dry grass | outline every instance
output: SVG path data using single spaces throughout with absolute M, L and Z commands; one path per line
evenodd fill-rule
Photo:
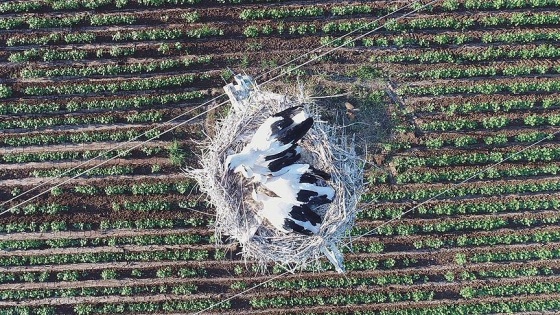
M 363 185 L 363 169 L 361 160 L 355 153 L 353 139 L 344 134 L 344 129 L 320 120 L 317 112 L 313 110 L 313 104 L 303 97 L 290 98 L 286 96 L 257 90 L 252 95 L 242 110 L 237 112 L 232 110 L 224 119 L 218 122 L 215 135 L 207 140 L 200 158 L 202 169 L 187 170 L 187 174 L 197 180 L 202 191 L 207 194 L 209 200 L 216 208 L 215 233 L 219 241 L 224 235 L 241 245 L 243 258 L 254 261 L 264 269 L 273 261 L 292 272 L 302 267 L 315 266 L 325 254 L 341 273 L 343 258 L 337 248 L 354 224 L 357 208 Z M 239 152 L 261 123 L 272 114 L 296 105 L 303 105 L 315 119 L 314 126 L 300 142 L 303 151 L 302 162 L 308 163 L 331 174 L 332 178 L 329 184 L 337 191 L 333 202 L 316 209 L 323 219 L 319 235 L 309 236 L 302 235 L 295 233 L 285 234 L 273 228 L 266 220 L 262 220 L 256 215 L 259 205 L 254 202 L 250 196 L 252 185 L 238 174 L 228 172 L 224 162 L 227 155 Z

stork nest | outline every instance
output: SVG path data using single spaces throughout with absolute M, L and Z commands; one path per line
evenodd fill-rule
M 318 111 L 313 109 L 312 103 L 302 97 L 290 99 L 286 96 L 255 90 L 240 111 L 231 109 L 228 115 L 217 124 L 215 136 L 206 140 L 200 157 L 201 169 L 189 169 L 186 174 L 197 180 L 202 192 L 207 193 L 208 201 L 216 207 L 215 230 L 217 242 L 221 242 L 223 235 L 240 243 L 243 258 L 254 262 L 264 270 L 273 261 L 287 270 L 293 272 L 301 268 L 319 268 L 321 258 L 327 255 L 338 271 L 342 273 L 343 259 L 338 248 L 354 224 L 357 208 L 363 186 L 363 163 L 354 151 L 354 139 L 345 135 L 343 128 L 321 120 Z M 330 174 L 332 179 L 327 182 L 337 191 L 333 202 L 313 209 L 323 218 L 319 234 L 310 236 L 293 233 L 286 234 L 277 230 L 264 219 L 258 218 L 257 213 L 262 204 L 256 202 L 251 198 L 252 184 L 240 175 L 228 170 L 224 161 L 228 155 L 240 152 L 259 126 L 270 116 L 287 108 L 302 105 L 315 121 L 313 126 L 299 143 L 302 149 L 302 157 L 299 163 L 307 163 Z

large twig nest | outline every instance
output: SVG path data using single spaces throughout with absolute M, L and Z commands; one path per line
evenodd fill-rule
M 271 262 L 276 262 L 291 271 L 318 262 L 325 254 L 338 271 L 342 272 L 342 256 L 337 248 L 345 235 L 353 225 L 357 211 L 356 206 L 359 200 L 363 185 L 363 170 L 361 160 L 355 153 L 353 139 L 349 139 L 343 132 L 344 129 L 320 120 L 317 112 L 312 109 L 312 104 L 303 98 L 290 98 L 286 96 L 262 91 L 255 89 L 247 99 L 234 109 L 221 121 L 217 125 L 215 136 L 206 140 L 200 159 L 203 169 L 187 170 L 188 175 L 196 179 L 202 191 L 208 195 L 209 200 L 216 208 L 215 231 L 218 242 L 224 236 L 228 236 L 241 244 L 243 258 L 257 261 L 263 269 Z M 336 190 L 336 196 L 332 203 L 321 206 L 315 211 L 322 217 L 323 221 L 318 235 L 306 236 L 295 233 L 285 234 L 275 229 L 265 220 L 258 217 L 257 212 L 262 205 L 253 201 L 251 197 L 252 186 L 247 179 L 228 170 L 224 163 L 227 155 L 240 152 L 263 121 L 273 114 L 293 106 L 303 105 L 315 120 L 313 127 L 300 142 L 303 151 L 300 163 L 308 163 L 331 174 L 332 178 L 328 183 Z

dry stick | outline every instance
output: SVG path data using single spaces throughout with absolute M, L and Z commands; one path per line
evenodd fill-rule
M 225 101 L 216 105 L 215 105 L 185 121 L 182 122 L 162 132 L 157 135 L 138 144 L 120 153 L 115 156 L 103 161 L 100 163 L 77 174 L 55 185 L 50 188 L 39 193 L 15 205 L 0 213 L 0 216 L 10 211 L 15 208 L 27 203 L 47 193 L 52 189 L 60 186 L 74 179 L 87 173 L 91 170 L 95 169 L 105 164 L 110 161 L 119 157 L 148 142 L 157 138 L 163 134 L 167 133 L 197 118 L 225 104 L 230 101 Z M 209 101 L 204 103 L 187 112 L 180 115 L 181 116 L 185 115 L 192 112 L 213 100 Z M 42 184 L 30 190 L 33 190 L 45 184 Z M 120 145 L 123 146 L 126 142 Z M 157 127 L 153 129 L 151 130 L 157 129 Z M 86 163 L 90 161 L 84 162 Z M 13 200 L 13 198 L 9 200 Z

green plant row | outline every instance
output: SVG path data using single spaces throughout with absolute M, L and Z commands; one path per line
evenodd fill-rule
M 185 87 L 197 80 L 203 80 L 209 78 L 208 74 L 195 75 L 191 74 L 182 74 L 167 77 L 138 79 L 118 82 L 114 83 L 103 82 L 97 83 L 79 83 L 63 85 L 27 86 L 22 92 L 28 95 L 38 96 L 47 95 L 58 95 L 79 94 L 81 95 L 91 93 L 108 92 L 115 93 L 119 91 L 147 90 L 174 87 Z
M 406 156 L 407 157 L 399 156 L 395 157 L 392 161 L 399 173 L 403 172 L 411 168 L 418 167 L 442 167 L 460 165 L 479 165 L 490 164 L 500 162 L 507 157 L 509 161 L 538 162 L 539 161 L 553 161 L 560 160 L 560 148 L 541 147 L 539 148 L 531 148 L 515 154 L 511 154 L 507 152 L 500 152 L 496 151 L 488 153 L 468 153 L 453 155 L 443 153 L 437 157 L 431 156 L 424 157 Z
M 75 176 L 80 173 L 85 172 L 84 176 L 112 176 L 129 174 L 133 174 L 135 170 L 134 166 L 115 165 L 108 167 L 100 167 L 93 169 L 85 169 L 79 168 L 70 170 L 66 170 L 62 168 L 43 169 L 39 169 L 31 171 L 29 175 L 36 177 L 56 177 L 64 175 L 70 177 Z
M 199 261 L 208 258 L 209 254 L 207 250 L 199 250 L 184 249 L 180 250 L 165 250 L 138 252 L 104 252 L 90 253 L 68 254 L 51 254 L 28 256 L 23 256 L 15 255 L 0 257 L 0 266 L 19 266 L 42 265 L 52 265 L 83 263 L 131 262 L 132 261 L 188 261 L 192 260 Z
M 509 285 L 504 285 L 493 287 L 483 286 L 485 287 L 475 288 L 469 286 L 461 288 L 460 294 L 463 298 L 470 299 L 488 296 L 508 296 L 532 294 L 550 294 L 560 292 L 560 283 L 544 282 L 533 282 L 533 283 Z
M 117 270 L 112 269 L 92 270 L 68 270 L 57 272 L 48 271 L 26 272 L 17 273 L 11 272 L 4 272 L 0 274 L 0 283 L 30 283 L 45 282 L 68 281 L 81 281 L 91 279 L 97 279 L 101 280 L 112 279 L 122 279 L 129 278 L 138 279 L 165 278 L 176 277 L 183 278 L 206 277 L 207 273 L 206 269 L 200 267 L 194 268 L 179 268 L 164 267 L 154 270 L 131 269 Z
M 491 94 L 502 93 L 517 94 L 535 92 L 556 92 L 560 91 L 560 81 L 548 80 L 549 81 L 527 82 L 515 82 L 499 83 L 495 84 L 491 83 L 473 84 L 472 82 L 467 85 L 460 85 L 452 86 L 447 83 L 446 85 L 441 85 L 433 84 L 429 86 L 407 86 L 400 89 L 398 92 L 401 96 L 406 94 L 420 96 L 431 95 L 435 96 L 460 93 L 470 93 Z
M 370 278 L 364 278 L 355 276 L 344 278 L 309 279 L 285 280 L 278 280 L 269 282 L 263 286 L 265 287 L 281 290 L 302 290 L 318 288 L 343 288 L 359 286 L 378 286 L 401 285 L 411 285 L 423 281 L 424 277 L 419 274 L 414 274 L 410 275 L 382 275 Z
M 506 134 L 497 132 L 492 136 L 488 136 L 478 139 L 472 136 L 460 136 L 456 138 L 444 140 L 439 137 L 432 137 L 424 139 L 422 142 L 428 149 L 438 149 L 445 145 L 460 147 L 465 147 L 470 145 L 483 144 L 496 146 L 509 144 L 514 145 L 517 143 L 533 143 L 537 141 L 551 141 L 555 138 L 553 133 L 546 133 L 535 131 L 533 132 L 520 133 L 514 136 L 509 136 Z
M 66 104 L 56 103 L 41 103 L 37 104 L 19 103 L 12 103 L 10 102 L 0 103 L 0 114 L 4 115 L 13 114 L 42 114 L 56 112 L 63 110 L 70 112 L 74 112 L 86 110 L 94 110 L 105 109 L 114 110 L 118 109 L 122 110 L 126 109 L 152 107 L 178 103 L 202 98 L 203 94 L 199 91 L 195 91 L 176 93 L 165 93 L 161 92 L 156 95 L 142 95 L 134 96 L 123 99 L 107 99 L 87 100 L 82 102 L 70 101 Z
M 32 232 L 45 232 L 68 231 L 90 231 L 99 228 L 107 230 L 110 229 L 163 229 L 182 228 L 207 226 L 210 221 L 200 218 L 192 217 L 187 219 L 148 219 L 111 221 L 103 220 L 98 224 L 78 222 L 69 224 L 65 221 L 47 221 L 39 223 L 37 222 L 13 222 L 0 225 L 0 232 L 7 233 Z
M 193 284 L 188 283 L 182 284 L 142 285 L 129 285 L 121 287 L 93 287 L 71 288 L 49 289 L 17 290 L 0 290 L 0 298 L 6 301 L 17 301 L 33 299 L 41 299 L 57 297 L 64 297 L 68 298 L 77 297 L 94 297 L 116 295 L 125 296 L 149 294 L 169 294 L 188 295 L 197 292 L 197 286 Z
M 249 302 L 253 308 L 276 308 L 300 306 L 321 305 L 345 305 L 394 302 L 407 301 L 428 301 L 433 299 L 434 291 L 414 291 L 402 293 L 395 292 L 385 293 L 378 292 L 368 293 L 359 293 L 344 295 L 338 295 L 326 297 L 318 295 L 308 295 L 299 297 L 295 296 L 291 297 L 280 297 L 252 298 Z
M 432 206 L 421 206 L 416 208 L 415 212 L 422 215 L 452 216 L 470 214 L 481 214 L 507 212 L 515 212 L 560 209 L 560 199 L 549 199 L 547 200 L 514 200 L 507 202 L 493 202 L 489 203 L 483 202 L 476 202 L 464 201 L 460 203 L 454 203 L 450 204 L 444 203 L 439 203 Z M 385 207 L 381 205 L 371 209 L 365 209 L 359 217 L 361 219 L 377 220 L 382 219 L 390 219 L 401 216 L 407 209 L 405 207 L 395 206 Z
M 91 239 L 83 238 L 79 239 L 65 238 L 45 240 L 41 239 L 23 240 L 6 240 L 0 241 L 0 248 L 4 250 L 21 250 L 36 249 L 59 248 L 85 247 L 108 246 L 135 245 L 145 246 L 148 245 L 175 245 L 198 244 L 210 244 L 209 237 L 196 234 L 169 234 L 167 235 L 144 235 L 124 237 L 90 238 Z
M 477 236 L 472 236 L 462 235 L 454 239 L 429 238 L 420 240 L 414 243 L 415 248 L 419 249 L 424 248 L 458 247 L 487 246 L 538 243 L 547 243 L 560 241 L 560 232 L 556 231 L 538 231 L 532 234 L 509 234 L 499 235 Z
M 20 71 L 20 77 L 25 78 L 49 77 L 70 76 L 81 76 L 85 77 L 97 75 L 106 76 L 112 76 L 120 74 L 149 73 L 163 71 L 175 68 L 190 67 L 194 65 L 205 64 L 209 64 L 212 60 L 212 56 L 201 56 L 194 58 L 189 58 L 171 59 L 167 58 L 162 60 L 144 63 L 136 63 L 123 65 L 115 64 L 109 64 L 89 66 L 80 68 L 74 67 L 38 68 L 25 68 Z
M 449 67 L 427 70 L 419 72 L 414 72 L 406 73 L 405 76 L 410 77 L 417 77 L 423 79 L 454 79 L 476 77 L 490 77 L 502 75 L 505 76 L 515 76 L 535 74 L 555 74 L 560 73 L 560 66 L 537 65 L 533 66 L 527 65 L 516 65 L 512 66 L 501 67 L 493 66 L 477 66 L 465 68 L 455 68 Z
M 140 183 L 129 185 L 109 185 L 104 187 L 100 187 L 88 185 L 84 186 L 75 186 L 74 191 L 80 193 L 90 195 L 97 195 L 101 194 L 112 195 L 133 194 L 134 195 L 160 195 L 174 193 L 176 192 L 182 194 L 192 191 L 196 187 L 193 182 L 185 181 L 184 182 L 170 183 Z
M 66 125 L 79 125 L 102 124 L 112 124 L 116 122 L 114 115 L 96 115 L 94 116 L 56 116 L 36 118 L 26 118 L 28 119 L 17 118 L 4 120 L 0 122 L 0 129 L 13 129 L 17 128 L 30 129 L 37 129 L 47 127 Z
M 78 315 L 107 314 L 136 313 L 146 313 L 161 314 L 171 312 L 190 312 L 203 310 L 212 306 L 213 309 L 227 309 L 231 308 L 231 301 L 227 300 L 228 301 L 209 299 L 195 299 L 183 301 L 179 300 L 174 300 L 162 302 L 121 302 L 117 303 L 89 304 L 79 304 L 73 307 L 74 312 Z
M 462 103 L 454 103 L 447 105 L 442 105 L 435 103 L 429 103 L 420 109 L 412 109 L 416 112 L 426 112 L 430 113 L 443 112 L 450 115 L 457 114 L 463 114 L 475 112 L 508 112 L 516 110 L 536 109 L 539 108 L 547 109 L 560 107 L 560 99 L 556 96 L 545 96 L 541 97 L 537 96 L 535 99 L 523 100 L 515 99 L 498 102 L 475 102 L 469 101 Z
M 419 124 L 419 126 L 422 130 L 429 131 L 456 131 L 465 130 L 488 129 L 497 130 L 512 125 L 523 125 L 532 127 L 537 126 L 556 126 L 560 124 L 560 115 L 541 115 L 533 114 L 521 119 L 511 119 L 506 116 L 495 116 L 482 119 L 482 121 L 475 121 L 461 118 L 449 121 L 443 120 L 436 120 L 425 123 Z M 460 147 L 465 145 L 457 145 L 457 140 L 454 140 L 456 146 Z M 467 145 L 472 144 L 477 142 L 472 140 Z M 469 138 L 474 139 L 474 137 L 468 136 Z
M 378 201 L 413 200 L 426 200 L 440 194 L 439 198 L 448 198 L 470 196 L 488 196 L 535 192 L 533 193 L 551 192 L 560 190 L 560 181 L 553 181 L 543 180 L 537 183 L 503 184 L 497 185 L 493 182 L 485 186 L 477 187 L 464 185 L 452 187 L 448 190 L 447 188 L 438 188 L 406 190 L 378 190 L 374 192 L 367 193 L 362 196 L 362 200 L 366 202 L 374 200 Z
M 54 28 L 71 27 L 80 24 L 88 24 L 94 26 L 115 25 L 132 24 L 136 21 L 136 17 L 132 15 L 120 14 L 95 14 L 81 13 L 61 17 L 57 16 L 53 17 L 48 17 L 32 16 L 25 18 L 21 17 L 9 18 L 4 18 L 0 19 L 0 28 L 7 29 L 12 29 L 20 27 L 25 27 L 25 23 L 29 29 Z
M 480 253 L 476 253 L 472 254 L 467 257 L 468 261 L 475 263 L 494 262 L 518 261 L 535 260 L 544 260 L 555 259 L 560 258 L 560 249 L 554 249 L 539 248 L 535 249 L 531 249 L 513 252 L 500 252 Z
M 370 58 L 370 62 L 380 62 L 401 63 L 406 62 L 410 63 L 417 62 L 425 64 L 440 63 L 444 62 L 449 63 L 457 63 L 476 62 L 498 60 L 505 58 L 510 59 L 520 59 L 527 60 L 537 58 L 556 58 L 560 56 L 560 48 L 547 44 L 524 47 L 523 46 L 506 48 L 498 46 L 492 46 L 478 50 L 478 49 L 471 52 L 467 51 L 436 50 L 430 49 L 423 50 L 418 53 L 411 53 L 400 51 L 397 53 L 386 53 L 382 55 L 375 55 Z
M 397 175 L 396 180 L 397 184 L 414 183 L 423 183 L 452 182 L 465 180 L 473 176 L 476 179 L 482 180 L 487 179 L 498 179 L 514 177 L 527 177 L 547 175 L 557 175 L 560 171 L 560 165 L 549 164 L 542 166 L 512 166 L 506 169 L 499 169 L 491 168 L 481 173 L 479 169 L 459 170 L 455 170 L 433 171 L 429 170 L 415 171 L 409 171 Z
M 122 47 L 114 45 L 109 48 L 99 48 L 94 51 L 85 49 L 73 48 L 69 50 L 61 50 L 45 48 L 32 48 L 19 52 L 11 53 L 8 58 L 8 61 L 18 63 L 37 60 L 41 60 L 46 62 L 50 61 L 65 60 L 82 60 L 89 56 L 99 58 L 109 58 L 131 56 L 136 52 L 136 47 Z
M 130 130 L 100 132 L 98 131 L 67 134 L 49 135 L 45 134 L 19 135 L 10 137 L 6 136 L 1 139 L 1 142 L 6 145 L 20 147 L 18 146 L 39 145 L 69 143 L 82 143 L 106 141 L 129 141 L 137 137 L 143 133 L 141 130 L 129 129 Z M 159 134 L 159 131 L 155 130 L 140 138 L 138 140 L 148 139 Z
M 105 158 L 109 158 L 117 156 L 124 158 L 132 156 L 134 154 L 142 154 L 148 157 L 156 155 L 164 150 L 164 148 L 157 146 L 152 146 L 148 147 L 143 147 L 139 150 L 135 149 L 128 151 L 128 149 L 123 149 L 110 151 L 102 150 L 70 151 L 48 151 L 28 153 L 9 153 L 0 155 L 0 163 L 5 163 L 7 164 L 52 161 L 71 160 L 86 160 L 98 157 L 100 155 Z
M 20 208 L 16 207 L 11 209 L 9 213 L 16 214 L 30 215 L 39 214 L 48 214 L 52 215 L 67 212 L 69 211 L 69 207 L 67 205 L 63 205 L 55 203 L 41 204 L 30 203 Z
M 198 28 L 188 30 L 176 29 L 152 29 L 128 31 L 118 31 L 112 35 L 112 41 L 135 41 L 158 40 L 167 40 L 185 38 L 199 38 L 224 35 L 224 31 L 218 28 L 207 26 L 205 26 Z

